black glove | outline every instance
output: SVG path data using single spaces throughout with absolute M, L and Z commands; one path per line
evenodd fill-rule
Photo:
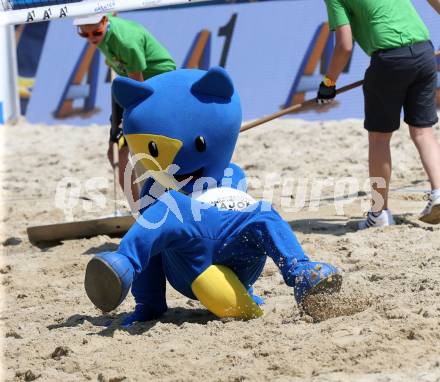
M 122 116 L 123 110 L 115 103 L 117 102 L 112 102 L 112 113 L 110 116 L 110 122 L 111 126 L 110 131 L 110 141 L 118 144 L 120 150 L 126 143 L 126 142 L 123 136 L 123 131 L 121 126 L 122 120 Z
M 118 126 L 113 126 L 113 124 L 110 130 L 110 141 L 115 143 L 119 143 L 120 140 L 123 136 L 123 129 Z
M 317 103 L 322 104 L 326 104 L 332 102 L 336 96 L 336 86 L 326 86 L 323 81 L 322 83 L 321 81 L 317 95 Z

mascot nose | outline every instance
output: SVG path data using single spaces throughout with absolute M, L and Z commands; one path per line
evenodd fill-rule
M 142 164 L 147 171 L 161 172 L 166 171 L 168 167 L 172 164 L 177 154 L 183 145 L 182 141 L 164 136 L 152 134 L 126 134 L 125 138 L 133 155 L 137 155 Z

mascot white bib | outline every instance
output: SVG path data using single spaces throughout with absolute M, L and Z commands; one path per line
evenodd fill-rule
M 245 209 L 256 202 L 250 195 L 240 190 L 227 187 L 221 187 L 217 188 L 213 188 L 209 189 L 200 195 L 194 198 L 199 202 L 211 204 L 219 209 L 223 210 L 240 211 Z

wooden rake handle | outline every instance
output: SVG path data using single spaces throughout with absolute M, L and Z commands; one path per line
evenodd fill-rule
M 284 115 L 291 113 L 300 109 L 306 106 L 311 106 L 316 104 L 316 96 L 315 98 L 307 100 L 302 103 L 296 104 L 284 109 L 246 124 L 242 125 L 240 132 L 243 132 L 260 125 L 270 121 Z M 342 87 L 337 90 L 336 94 L 341 94 L 358 87 L 363 84 L 363 80 L 361 80 Z M 437 51 L 435 54 L 436 57 L 440 56 L 440 51 Z

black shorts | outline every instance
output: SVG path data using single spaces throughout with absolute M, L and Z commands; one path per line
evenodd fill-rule
M 431 40 L 409 46 L 374 52 L 371 59 L 371 63 L 365 74 L 363 88 L 365 100 L 365 119 L 364 126 L 368 131 L 389 133 L 398 129 L 400 125 L 400 118 L 402 107 L 404 111 L 404 121 L 408 124 L 415 127 L 432 127 L 438 120 L 436 109 L 437 65 Z

